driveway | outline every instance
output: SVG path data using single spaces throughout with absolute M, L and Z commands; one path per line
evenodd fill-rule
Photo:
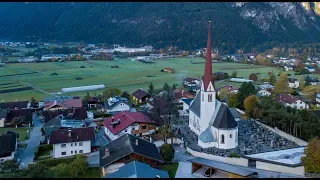
M 24 168 L 28 167 L 29 164 L 33 163 L 34 153 L 35 150 L 38 145 L 39 147 L 40 141 L 40 139 L 42 135 L 41 129 L 43 125 L 38 118 L 34 112 L 33 115 L 33 122 L 34 126 L 30 133 L 30 137 L 29 139 L 25 141 L 28 145 L 27 145 L 26 149 L 23 149 L 18 152 L 17 160 L 18 159 L 20 159 L 20 168 Z

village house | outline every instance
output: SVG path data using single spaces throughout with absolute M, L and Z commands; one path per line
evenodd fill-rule
M 124 134 L 131 134 L 135 136 L 142 136 L 149 135 L 155 133 L 156 128 L 157 130 L 156 122 L 152 120 L 146 115 L 141 112 L 119 112 L 114 115 L 114 116 L 106 118 L 104 121 L 105 133 L 111 140 L 114 140 L 118 138 Z
M 318 84 L 319 81 L 317 77 L 309 77 L 309 80 L 306 76 L 305 79 L 305 81 L 311 83 L 309 84 L 314 85 Z
M 140 88 L 141 89 L 139 89 L 133 93 L 132 92 L 133 100 L 135 103 L 136 104 L 143 103 L 148 99 L 149 95 L 148 93 L 144 91 Z
M 269 84 L 262 84 L 264 85 L 259 85 L 259 88 L 270 91 L 272 91 L 274 88 L 275 87 Z
M 34 62 L 38 59 L 37 58 L 33 56 L 28 56 L 30 57 L 19 57 L 17 61 L 21 63 L 25 63 Z
M 7 112 L 7 116 L 4 122 L 4 125 L 10 127 L 22 127 L 28 126 L 30 127 L 33 122 L 33 114 L 31 109 L 17 109 L 15 110 L 8 110 Z
M 283 95 L 279 95 L 275 97 L 275 100 L 280 103 L 281 103 L 285 106 L 289 106 L 296 109 L 309 109 L 309 105 L 303 101 L 289 94 L 281 94 Z
M 94 139 L 95 141 L 95 136 L 94 127 L 87 127 L 83 128 L 61 129 L 54 131 L 52 131 L 49 140 L 49 144 L 53 144 L 53 155 L 52 153 L 53 158 L 58 158 L 72 156 L 76 154 L 82 154 L 91 153 L 91 144 Z
M 104 178 L 169 178 L 168 172 L 153 168 L 149 165 L 138 161 L 131 161 L 131 162 L 127 164 L 120 167 L 119 170 L 113 173 L 104 176 Z
M 160 154 L 158 148 L 154 144 L 150 142 L 135 136 L 128 134 L 124 134 L 124 135 L 104 146 L 99 149 L 100 163 L 100 167 L 102 170 L 102 176 L 106 176 L 119 170 L 119 168 L 133 161 L 138 161 L 149 165 L 154 168 L 164 161 L 163 160 Z
M 285 65 L 284 67 L 284 71 L 293 71 L 295 67 L 291 65 Z
M 83 101 L 79 98 L 80 99 L 66 99 L 60 100 L 48 101 L 44 102 L 45 107 L 44 110 L 46 111 L 50 110 L 50 111 L 54 110 L 61 109 L 76 108 L 83 107 L 82 102 Z
M 184 85 L 188 87 L 190 87 L 195 86 L 195 85 L 200 83 L 198 79 L 193 78 L 189 77 L 185 78 L 184 79 Z
M 289 83 L 289 87 L 292 88 L 299 88 L 299 81 L 295 78 L 288 78 Z
M 220 93 L 222 90 L 226 90 L 227 93 L 238 93 L 238 88 L 234 87 L 231 85 L 226 85 L 222 87 L 217 89 L 218 91 L 218 95 L 220 95 Z
M 194 95 L 191 93 L 187 91 L 183 90 L 175 89 L 173 93 L 174 93 L 173 98 L 174 103 L 179 103 L 181 99 L 186 98 L 194 98 Z
M 262 89 L 258 91 L 257 94 L 259 96 L 270 96 L 271 94 L 272 93 L 267 90 L 263 89 Z
M 99 109 L 103 107 L 103 103 L 101 101 L 98 97 L 89 97 L 89 98 L 83 101 L 82 104 L 83 102 L 83 107 L 87 107 L 89 109 Z
M 0 103 L 0 109 L 7 109 L 11 110 L 16 109 L 25 109 L 29 108 L 28 104 L 30 103 L 27 101 L 17 101 L 15 102 L 6 102 Z
M 44 111 L 44 121 L 47 122 L 56 117 L 57 116 L 61 116 L 65 119 L 74 120 L 84 120 L 90 117 L 87 116 L 91 114 L 91 113 L 86 111 L 86 109 L 82 107 L 76 107 L 78 108 L 74 108 L 58 109 L 50 111 Z
M 117 97 L 110 97 L 105 103 L 105 108 L 108 113 L 113 114 L 122 111 L 130 111 L 131 107 L 131 105 L 128 100 L 129 99 L 121 97 L 115 96 Z
M 223 80 L 229 78 L 229 77 L 228 73 L 224 72 L 214 72 L 213 74 L 213 78 L 216 80 Z M 198 84 L 201 82 L 199 81 L 198 80 L 199 83 Z
M 148 111 L 152 110 L 154 108 L 158 109 L 162 109 L 166 107 L 167 103 L 166 104 L 165 100 L 160 97 L 155 96 L 150 98 L 145 102 L 147 102 L 145 106 L 146 109 L 144 110 Z
M 4 127 L 5 125 L 5 123 L 7 115 L 7 109 L 0 109 L 0 127 Z
M 312 66 L 306 66 L 308 67 L 303 67 L 310 72 L 310 73 L 315 72 L 315 68 Z
M 160 71 L 162 72 L 175 73 L 175 70 L 171 68 L 164 68 Z
M 0 163 L 7 160 L 11 160 L 14 159 L 15 154 L 18 148 L 17 145 L 18 144 L 17 139 L 17 134 L 14 132 L 10 131 L 6 131 L 0 135 Z

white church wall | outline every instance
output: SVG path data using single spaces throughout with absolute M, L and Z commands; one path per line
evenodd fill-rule
M 211 82 L 210 82 L 207 88 L 207 90 L 205 93 L 204 88 L 204 83 L 202 83 L 201 88 L 200 94 L 198 95 L 201 95 L 200 100 L 201 104 L 200 115 L 201 119 L 200 124 L 200 134 L 204 131 L 205 131 L 213 115 L 216 108 L 215 106 L 216 104 L 216 93 L 213 86 Z M 211 101 L 209 101 L 209 96 L 211 97 Z
M 217 131 L 218 138 L 217 139 L 218 144 L 218 148 L 223 149 L 230 149 L 235 148 L 238 144 L 237 136 L 238 130 L 236 127 L 235 129 L 227 130 L 223 130 L 219 129 L 214 131 Z M 222 141 L 222 136 L 224 136 L 224 144 Z
M 206 159 L 213 160 L 224 163 L 236 165 L 248 167 L 248 159 L 242 158 L 233 158 L 227 157 L 217 156 L 210 154 L 194 151 L 187 147 L 187 152 L 188 152 L 194 156 L 199 157 Z
M 200 140 L 198 140 L 198 145 L 203 148 L 205 148 L 216 147 L 218 145 L 216 144 L 218 143 L 214 142 L 205 143 Z
M 200 134 L 200 132 L 197 128 L 197 126 L 200 126 L 200 124 L 196 124 L 200 122 L 200 120 L 198 116 L 196 115 L 191 111 L 189 111 L 189 127 L 191 131 L 192 131 L 199 136 Z M 195 127 L 194 124 L 194 120 L 195 122 Z

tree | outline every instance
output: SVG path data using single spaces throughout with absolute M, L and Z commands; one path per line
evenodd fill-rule
M 173 84 L 172 90 L 177 89 L 177 85 L 175 84 Z
M 271 85 L 275 85 L 276 81 L 276 77 L 274 73 L 272 72 L 269 76 L 269 82 Z
M 152 81 L 149 86 L 149 90 L 148 91 L 150 95 L 153 95 L 154 91 L 155 91 L 154 88 Z
M 249 80 L 256 81 L 258 80 L 258 78 L 257 74 L 253 73 L 252 72 L 249 76 Z
M 230 77 L 232 78 L 236 78 L 237 76 L 237 72 L 235 70 Z
M 302 64 L 300 59 L 297 59 L 295 64 L 297 69 L 297 70 L 301 71 L 303 67 L 303 64 Z
M 164 162 L 169 162 L 173 159 L 174 155 L 174 151 L 175 153 L 174 149 L 171 144 L 168 144 L 167 143 L 163 144 L 160 148 L 160 152 L 162 156 L 162 158 L 166 161 Z
M 305 156 L 301 158 L 303 164 L 306 172 L 311 173 L 319 174 L 320 172 L 320 150 L 319 152 L 320 146 L 320 139 L 317 137 L 313 138 L 308 142 L 308 144 L 307 148 L 305 148 L 304 152 Z
M 227 95 L 228 91 L 228 89 L 226 88 L 222 88 L 221 90 L 220 88 L 219 95 L 219 99 L 221 100 Z
M 36 101 L 34 97 L 31 98 L 30 107 L 34 108 L 38 108 L 39 106 L 39 102 L 38 104 L 37 99 Z
M 255 106 L 256 108 L 256 106 L 259 101 L 257 97 L 258 96 L 252 95 L 250 96 L 248 96 L 244 101 L 245 114 L 250 117 L 252 117 L 252 113 Z
M 86 96 L 83 97 L 83 101 L 87 101 L 90 97 L 89 91 L 88 93 L 87 91 Z
M 281 74 L 280 72 L 280 77 L 278 81 L 275 84 L 274 88 L 274 92 L 277 94 L 287 94 L 292 92 L 292 90 L 289 86 L 288 77 L 286 73 L 282 72 Z
M 52 172 L 55 178 L 69 178 L 71 177 L 71 173 L 69 169 L 70 169 L 69 165 L 66 163 L 61 163 L 56 166 L 52 168 L 51 169 L 50 171 Z
M 80 178 L 88 169 L 88 165 L 87 158 L 83 156 L 77 155 L 75 155 L 75 159 L 73 160 L 69 166 L 69 171 L 71 175 L 72 178 Z
M 228 107 L 232 108 L 236 108 L 238 104 L 238 98 L 236 93 L 228 93 L 227 96 L 227 103 Z
M 163 87 L 163 90 L 168 91 L 170 90 L 170 87 L 167 83 L 166 81 Z
M 30 164 L 26 170 L 27 178 L 42 178 L 47 177 L 47 173 L 49 169 L 47 166 L 40 163 L 36 163 L 34 164 Z
M 7 160 L 1 163 L 0 164 L 0 173 L 1 171 L 4 172 L 14 172 L 19 170 L 19 167 L 16 160 L 14 159 L 12 160 Z
M 243 83 L 242 84 L 238 90 L 238 96 L 237 94 L 238 99 L 238 103 L 242 104 L 243 103 L 245 98 L 251 95 L 252 95 L 256 94 L 256 90 L 254 85 L 250 82 L 249 83 L 245 82 Z
M 110 88 L 108 89 L 103 92 L 103 96 L 104 100 L 106 100 L 111 97 L 117 96 L 121 96 L 122 93 L 120 89 L 116 88 Z

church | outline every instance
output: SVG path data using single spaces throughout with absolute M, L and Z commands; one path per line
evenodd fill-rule
M 203 148 L 215 147 L 221 149 L 232 149 L 237 147 L 238 143 L 238 125 L 228 107 L 216 99 L 216 93 L 212 71 L 211 44 L 211 31 L 210 29 L 211 23 L 209 20 L 207 46 L 205 67 L 204 71 L 204 75 L 201 81 L 201 89 L 196 95 L 196 96 L 190 105 L 189 118 L 189 127 L 191 131 L 198 135 L 198 145 Z

